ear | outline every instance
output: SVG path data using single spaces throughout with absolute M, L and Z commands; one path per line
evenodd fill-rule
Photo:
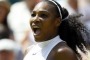
M 55 23 L 56 27 L 59 27 L 61 23 L 61 19 L 60 21 L 61 18 L 56 18 Z

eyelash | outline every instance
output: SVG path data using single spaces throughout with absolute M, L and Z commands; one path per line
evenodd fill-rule
M 45 18 L 49 17 L 45 14 L 41 14 L 40 17 Z
M 37 15 L 33 13 L 32 12 L 31 16 L 34 17 Z
M 46 18 L 49 17 L 45 14 L 40 14 L 39 16 L 42 18 Z M 34 13 L 32 13 L 31 16 L 34 17 L 37 15 Z

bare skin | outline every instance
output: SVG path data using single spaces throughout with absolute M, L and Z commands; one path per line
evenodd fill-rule
M 15 55 L 13 51 L 0 51 L 0 60 L 14 60 L 15 59 Z
M 72 49 L 67 46 L 66 43 L 62 42 L 60 43 L 54 47 L 48 56 L 47 60 L 78 60 L 77 56 L 76 55 L 72 50 Z
M 34 9 L 31 15 L 32 17 L 31 17 L 30 24 L 33 31 L 34 33 L 35 41 L 37 41 L 37 42 L 46 41 L 46 40 L 52 39 L 53 37 L 57 36 L 57 30 L 58 30 L 58 27 L 60 25 L 61 21 L 59 20 L 59 18 L 56 18 L 53 14 L 55 14 L 54 10 L 51 9 L 51 8 L 49 9 L 49 7 L 51 7 L 51 6 L 47 5 L 47 3 L 40 3 L 40 4 L 36 5 L 36 7 Z M 52 14 L 53 11 L 53 14 Z M 47 7 L 48 7 L 48 8 Z

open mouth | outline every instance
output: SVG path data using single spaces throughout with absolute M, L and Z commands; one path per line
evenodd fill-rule
M 40 28 L 37 26 L 33 26 L 32 31 L 33 29 L 34 35 L 39 35 L 40 33 Z

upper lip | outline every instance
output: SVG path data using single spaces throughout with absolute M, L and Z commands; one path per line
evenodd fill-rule
M 37 25 L 31 25 L 31 28 L 41 28 Z
M 40 27 L 36 25 L 32 25 L 31 27 L 34 32 L 37 30 L 35 29 L 40 29 Z
M 35 34 L 38 29 L 41 30 L 39 26 L 34 25 L 33 27 L 32 25 L 32 30 Z
M 34 25 L 36 26 L 32 26 L 32 28 L 39 28 L 41 27 Z
M 31 25 L 32 28 L 40 28 L 39 23 L 38 25 L 33 23 Z

